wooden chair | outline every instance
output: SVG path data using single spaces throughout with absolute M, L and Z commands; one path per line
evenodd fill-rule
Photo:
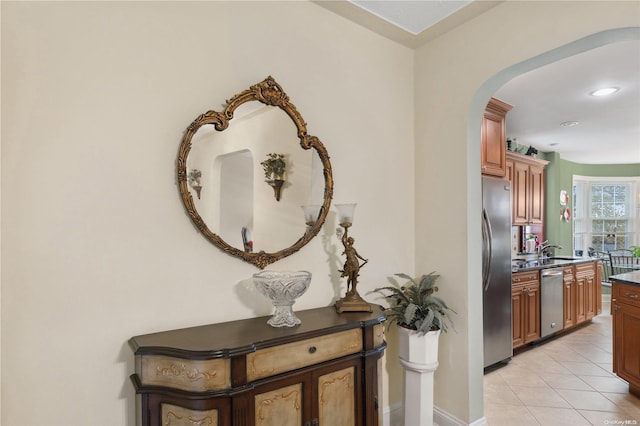
M 611 268 L 611 275 L 629 272 L 636 269 L 640 269 L 640 258 L 634 256 L 633 252 L 631 250 L 623 249 L 617 249 L 609 252 L 609 256 Z

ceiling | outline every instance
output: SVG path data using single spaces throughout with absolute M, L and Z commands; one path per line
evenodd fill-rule
M 507 116 L 507 137 L 516 140 L 519 145 L 532 146 L 543 152 L 555 151 L 565 160 L 586 164 L 640 164 L 640 39 L 611 44 L 570 57 L 520 75 L 508 82 L 493 95 L 514 106 Z M 453 0 L 401 1 L 350 0 L 346 1 L 315 1 L 320 5 L 399 43 L 414 48 L 475 17 L 502 2 L 498 1 L 457 1 Z M 619 91 L 607 97 L 596 98 L 590 95 L 592 91 L 605 86 L 619 87 Z M 561 126 L 566 122 L 578 122 L 572 126 Z

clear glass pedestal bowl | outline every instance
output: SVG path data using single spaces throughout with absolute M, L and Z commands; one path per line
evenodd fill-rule
M 266 322 L 273 327 L 292 327 L 301 323 L 301 320 L 293 313 L 292 306 L 296 299 L 306 292 L 310 284 L 312 274 L 307 271 L 262 271 L 253 275 L 253 282 L 257 289 L 265 296 L 270 299 L 275 308 L 275 314 Z

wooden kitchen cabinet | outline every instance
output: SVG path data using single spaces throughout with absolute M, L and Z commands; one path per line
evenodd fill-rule
M 579 314 L 577 315 L 578 323 L 592 319 L 597 313 L 597 299 L 602 297 L 600 295 L 601 292 L 600 285 L 596 285 L 596 262 L 591 262 L 587 263 L 578 264 L 575 266 L 576 274 L 576 280 L 579 292 L 583 292 L 583 294 L 578 296 L 578 303 L 582 306 L 578 306 Z M 579 302 L 581 298 L 583 302 Z
M 512 330 L 513 336 L 512 347 L 516 348 L 536 340 L 540 338 L 540 278 L 539 271 L 535 271 L 512 273 Z
M 594 292 L 595 290 L 596 304 L 596 315 L 600 315 L 602 312 L 602 285 L 603 269 L 603 265 L 602 261 L 596 261 L 595 264 L 596 271 L 595 282 L 595 287 Z
M 602 264 L 599 260 L 595 262 L 588 262 L 564 267 L 563 274 L 564 291 L 563 294 L 563 305 L 564 331 L 590 320 L 595 316 L 602 312 L 601 282 Z
M 512 193 L 512 221 L 513 225 L 542 225 L 544 220 L 545 174 L 544 169 L 549 161 L 542 160 L 510 151 L 506 153 L 506 174 L 511 183 Z
M 131 378 L 136 389 L 138 425 L 183 425 L 204 424 L 215 426 L 323 425 L 380 426 L 379 397 L 379 373 L 381 358 L 386 347 L 383 330 L 384 315 L 381 307 L 375 305 L 373 313 L 336 313 L 334 306 L 296 312 L 303 324 L 290 328 L 273 328 L 266 324 L 268 317 L 263 317 L 150 334 L 131 338 L 129 342 L 135 354 L 136 368 Z
M 567 329 L 576 325 L 576 291 L 575 268 L 574 265 L 563 267 L 563 329 Z
M 483 175 L 487 175 L 499 177 L 505 177 L 506 163 L 506 115 L 513 106 L 492 97 L 486 107 L 483 117 L 481 133 L 481 170 Z
M 620 377 L 629 383 L 629 391 L 640 397 L 640 285 L 626 283 L 612 278 L 612 304 L 613 326 L 613 371 Z

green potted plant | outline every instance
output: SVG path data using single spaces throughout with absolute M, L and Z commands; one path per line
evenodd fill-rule
M 434 271 L 429 274 L 414 278 L 406 274 L 400 273 L 394 275 L 409 281 L 403 286 L 389 286 L 378 288 L 374 290 L 383 294 L 390 306 L 385 309 L 388 322 L 388 326 L 395 323 L 400 327 L 426 334 L 431 331 L 440 330 L 447 333 L 449 326 L 454 326 L 450 314 L 455 312 L 447 306 L 443 300 L 434 294 L 439 290 L 435 283 L 439 277 Z M 387 290 L 388 294 L 382 293 Z
M 443 300 L 434 294 L 439 290 L 435 283 L 440 276 L 433 272 L 416 278 L 400 273 L 395 275 L 408 281 L 403 285 L 381 287 L 374 290 L 384 295 L 390 306 L 384 310 L 387 316 L 387 326 L 397 323 L 399 360 L 404 370 L 405 386 L 404 425 L 433 426 L 433 375 L 438 365 L 438 342 L 440 333 L 445 332 L 454 325 L 449 313 L 455 313 Z
M 636 257 L 640 257 L 640 246 L 631 246 L 630 249 L 634 256 Z

